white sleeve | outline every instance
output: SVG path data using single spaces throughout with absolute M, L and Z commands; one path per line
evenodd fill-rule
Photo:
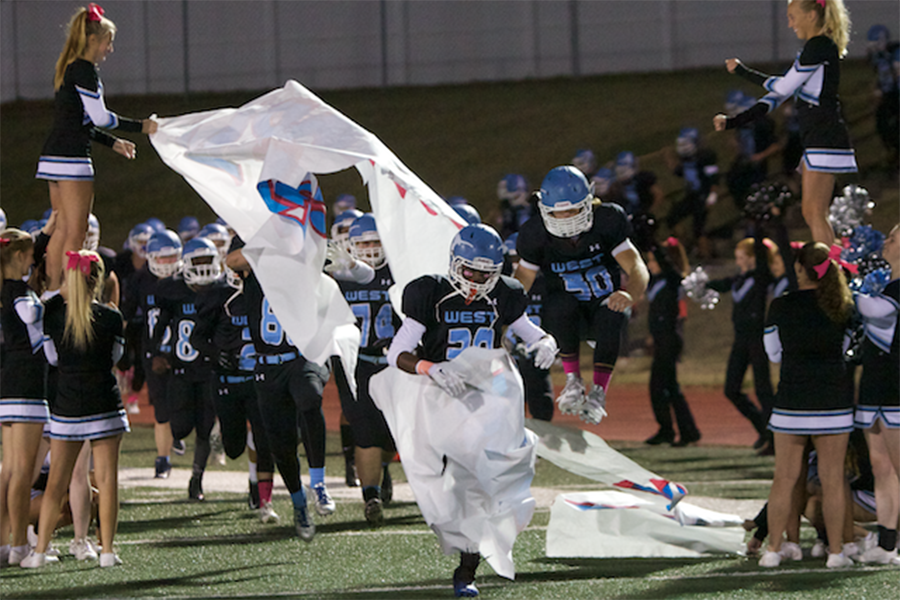
M 105 105 L 101 84 L 96 92 L 87 89 L 76 85 L 75 87 L 78 93 L 85 111 L 92 122 L 96 126 L 108 129 L 116 129 L 119 125 L 119 120 L 117 115 L 111 111 L 109 111 Z
M 529 346 L 543 338 L 547 333 L 530 320 L 524 312 L 516 321 L 509 325 L 509 329 L 527 345 Z
M 43 347 L 44 353 L 48 363 L 53 366 L 57 366 L 58 362 L 58 356 L 55 344 L 49 336 L 45 336 L 43 343 Z
M 763 86 L 766 90 L 783 99 L 790 97 L 808 81 L 816 71 L 820 69 L 822 65 L 815 65 L 805 66 L 800 64 L 798 59 L 796 59 L 789 70 L 783 76 L 774 76 L 770 77 L 764 82 Z
M 541 268 L 539 266 L 531 263 L 523 259 L 519 259 L 518 266 L 531 271 L 537 271 Z
M 27 325 L 38 323 L 43 317 L 43 305 L 36 294 L 30 293 L 19 297 L 14 300 L 14 307 L 19 318 Z
M 426 330 L 426 326 L 411 318 L 407 317 L 403 322 L 402 326 L 396 333 L 388 350 L 387 359 L 390 366 L 397 367 L 397 359 L 402 352 L 414 352 Z
M 123 337 L 117 336 L 115 339 L 112 350 L 112 359 L 114 365 L 118 363 L 121 359 L 124 354 L 125 348 L 125 341 Z
M 764 347 L 770 361 L 774 363 L 780 363 L 782 359 L 782 345 L 780 339 L 779 331 L 778 327 L 773 325 L 766 328 L 764 335 Z
M 373 281 L 375 277 L 375 269 L 363 261 L 357 260 L 352 268 L 332 272 L 331 274 L 336 280 L 347 281 L 351 281 L 360 284 L 367 284 Z
M 898 305 L 890 298 L 884 295 L 872 296 L 857 293 L 854 297 L 859 312 L 865 319 L 870 320 L 885 319 L 892 316 L 898 312 Z
M 627 250 L 633 250 L 639 258 L 640 254 L 629 238 L 626 238 L 625 240 L 618 245 L 612 250 L 611 255 L 614 257 L 623 252 Z

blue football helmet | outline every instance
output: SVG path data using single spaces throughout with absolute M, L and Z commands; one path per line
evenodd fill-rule
M 0 209 L 0 230 L 3 230 L 7 228 L 8 223 L 5 211 L 1 208 Z
M 156 217 L 149 217 L 145 222 L 151 227 L 152 227 L 155 232 L 164 231 L 166 227 L 163 221 Z
M 185 283 L 195 285 L 209 285 L 220 279 L 223 275 L 222 262 L 218 249 L 211 239 L 199 235 L 184 244 L 182 253 L 183 265 L 182 270 Z
M 347 193 L 342 193 L 337 196 L 334 202 L 333 210 L 336 217 L 340 215 L 344 212 L 351 209 L 356 209 L 357 205 L 357 200 L 355 196 Z
M 593 185 L 589 183 L 582 172 L 573 166 L 561 166 L 553 169 L 546 175 L 541 185 L 539 208 L 547 231 L 556 237 L 569 238 L 589 230 L 593 224 L 593 209 L 592 205 L 594 194 Z M 554 213 L 577 209 L 577 214 L 565 217 L 557 217 Z
M 617 181 L 628 182 L 634 177 L 638 170 L 638 160 L 634 153 L 630 151 L 622 151 L 617 156 L 615 166 L 615 173 Z
M 685 127 L 681 129 L 676 140 L 676 151 L 679 156 L 683 158 L 688 158 L 696 154 L 700 139 L 699 129 L 692 127 Z
M 132 228 L 128 237 L 128 247 L 136 254 L 141 257 L 146 257 L 146 246 L 152 234 L 156 232 L 148 223 L 140 223 Z
M 886 25 L 880 24 L 875 24 L 870 27 L 867 33 L 867 45 L 874 50 L 879 51 L 886 49 L 888 41 L 890 40 L 890 32 Z
M 516 246 L 518 236 L 518 232 L 513 232 L 515 233 L 510 234 L 504 242 L 504 251 L 512 260 L 518 257 Z
M 467 203 L 451 205 L 455 212 L 459 215 L 470 225 L 482 223 L 482 220 L 480 215 L 476 208 Z
M 331 240 L 349 253 L 353 253 L 348 240 L 349 230 L 352 224 L 355 220 L 363 215 L 362 211 L 352 208 L 344 211 L 339 215 L 336 216 L 331 227 Z
M 202 237 L 210 240 L 216 247 L 222 261 L 227 254 L 231 240 L 231 235 L 225 226 L 217 222 L 206 225 L 199 230 L 196 237 Z
M 578 149 L 572 161 L 572 164 L 587 176 L 593 173 L 597 167 L 597 160 L 592 150 L 588 149 Z
M 20 229 L 34 236 L 38 234 L 41 228 L 40 224 L 37 220 L 33 219 L 27 219 L 21 224 Z
M 507 174 L 498 182 L 497 189 L 497 196 L 499 200 L 506 200 L 515 206 L 527 205 L 528 200 L 529 190 L 526 178 L 520 174 Z
M 98 250 L 100 238 L 100 223 L 96 216 L 91 212 L 88 217 L 88 225 L 85 237 L 83 243 L 83 249 L 94 251 Z
M 349 229 L 348 238 L 351 254 L 354 258 L 363 262 L 376 269 L 380 268 L 386 263 L 386 258 L 377 229 L 374 216 L 370 213 L 366 213 L 354 220 Z
M 449 279 L 454 288 L 465 298 L 467 303 L 486 297 L 491 292 L 498 282 L 503 265 L 503 241 L 494 229 L 481 223 L 463 227 L 454 238 L 451 244 Z M 473 271 L 482 272 L 485 276 L 484 281 L 473 281 L 476 275 Z
M 150 238 L 146 246 L 146 255 L 150 272 L 158 278 L 166 278 L 178 273 L 183 268 L 182 251 L 182 241 L 179 235 L 171 230 L 165 230 L 161 232 L 155 232 Z
M 615 175 L 612 170 L 606 167 L 600 167 L 593 175 L 590 180 L 592 185 L 594 186 L 594 193 L 601 198 L 606 195 L 615 179 Z
M 199 220 L 193 216 L 185 216 L 180 221 L 178 227 L 178 234 L 182 241 L 183 242 L 193 238 L 199 233 L 200 227 Z

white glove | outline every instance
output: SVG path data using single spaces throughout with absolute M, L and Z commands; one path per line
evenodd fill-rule
M 534 359 L 534 364 L 537 368 L 545 370 L 551 367 L 558 352 L 558 346 L 555 338 L 551 335 L 546 335 L 536 342 L 527 347 L 528 352 L 535 352 Z
M 460 397 L 466 392 L 466 385 L 464 379 L 457 373 L 447 368 L 447 362 L 440 362 L 432 365 L 427 372 L 431 379 L 445 391 L 449 395 L 455 397 Z
M 604 394 L 598 397 L 593 393 L 586 395 L 584 403 L 581 409 L 580 418 L 587 423 L 592 424 L 599 424 L 603 418 L 609 415 L 605 409 L 606 399 Z
M 325 266 L 324 270 L 328 272 L 335 272 L 348 270 L 352 268 L 356 262 L 354 258 L 342 247 L 330 240 L 327 242 L 326 259 L 331 262 Z

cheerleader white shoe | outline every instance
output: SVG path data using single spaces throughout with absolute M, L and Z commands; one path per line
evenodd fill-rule
M 843 568 L 849 567 L 854 565 L 854 563 L 851 559 L 847 557 L 842 552 L 836 554 L 830 553 L 825 566 L 830 569 Z
M 890 551 L 885 550 L 879 546 L 878 545 L 853 558 L 858 562 L 863 563 L 868 563 L 886 565 L 890 564 L 898 559 L 898 552 L 896 548 L 894 550 Z M 893 564 L 899 564 L 895 562 Z
M 774 568 L 779 566 L 782 559 L 780 552 L 766 551 L 759 560 L 758 565 L 764 568 Z
M 99 567 L 104 568 L 117 566 L 123 564 L 122 560 L 114 553 L 101 553 L 99 556 Z
M 798 544 L 793 542 L 787 541 L 783 542 L 779 553 L 780 553 L 783 559 L 793 561 L 801 561 L 803 558 L 802 550 Z
M 37 553 L 32 551 L 27 557 L 23 558 L 19 564 L 20 567 L 25 568 L 40 568 L 49 564 L 58 563 L 59 559 L 54 556 L 49 556 L 45 553 Z

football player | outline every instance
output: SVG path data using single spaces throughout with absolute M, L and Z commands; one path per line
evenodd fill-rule
M 593 189 L 581 171 L 572 166 L 560 166 L 551 170 L 542 182 L 539 203 L 540 217 L 534 217 L 524 224 L 516 243 L 520 260 L 514 275 L 529 290 L 540 270 L 546 279 L 542 324 L 559 342 L 566 383 L 557 401 L 563 414 L 577 414 L 588 423 L 599 423 L 605 414 L 606 393 L 619 351 L 620 333 L 632 305 L 644 294 L 649 278 L 647 268 L 630 238 L 632 231 L 630 223 L 621 207 L 612 203 L 595 204 Z M 586 396 L 579 365 L 580 329 L 587 325 L 587 338 L 595 341 L 593 375 L 593 388 Z M 621 274 L 627 275 L 627 284 L 621 285 Z

